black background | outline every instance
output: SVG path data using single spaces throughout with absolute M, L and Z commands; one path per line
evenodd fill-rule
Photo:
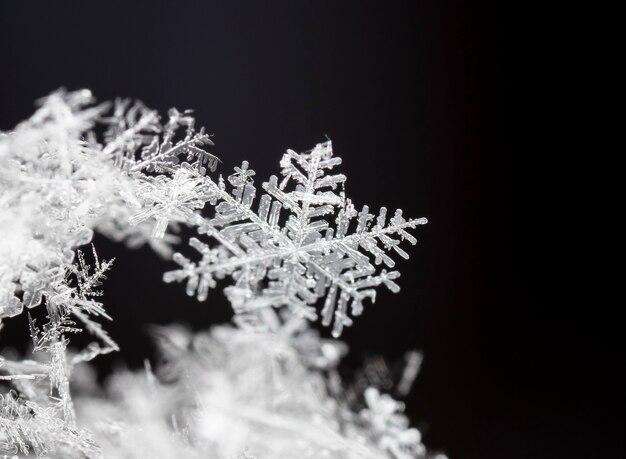
M 419 245 L 411 249 L 411 261 L 400 263 L 402 292 L 396 296 L 384 292 L 344 336 L 357 356 L 378 352 L 395 358 L 411 347 L 424 350 L 426 362 L 406 407 L 413 422 L 425 432 L 427 444 L 444 450 L 453 458 L 563 458 L 624 457 L 622 360 L 616 348 L 622 340 L 596 297 L 585 256 L 597 246 L 588 224 L 593 209 L 585 194 L 585 177 L 572 180 L 559 138 L 560 116 L 557 109 L 569 83 L 555 73 L 568 42 L 555 27 L 542 7 L 500 6 L 486 2 L 420 0 L 388 2 L 159 2 L 47 3 L 13 2 L 0 8 L 0 129 L 7 130 L 33 112 L 33 100 L 59 87 L 90 88 L 100 100 L 129 95 L 163 112 L 172 106 L 194 109 L 199 123 L 215 134 L 214 152 L 224 161 L 218 172 L 226 174 L 245 158 L 257 172 L 258 183 L 275 172 L 284 149 L 306 150 L 329 136 L 348 176 L 347 190 L 355 203 L 402 208 L 408 216 L 427 216 L 431 223 L 417 231 Z M 105 370 L 117 359 L 136 367 L 151 350 L 145 324 L 184 320 L 197 330 L 229 318 L 228 306 L 218 291 L 202 306 L 185 297 L 181 286 L 161 284 L 160 277 L 167 264 L 145 249 L 133 254 L 98 237 L 95 241 L 101 256 L 118 258 L 105 287 L 107 308 L 116 320 L 109 330 L 122 346 L 122 354 L 102 360 Z M 27 334 L 22 320 L 6 322 L 0 346 L 9 346 Z

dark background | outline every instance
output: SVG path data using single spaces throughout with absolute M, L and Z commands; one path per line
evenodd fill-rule
M 414 347 L 425 351 L 425 363 L 406 408 L 413 422 L 425 432 L 427 445 L 445 450 L 451 458 L 624 458 L 622 357 L 617 350 L 622 341 L 616 323 L 606 315 L 586 257 L 598 244 L 588 225 L 593 213 L 584 176 L 572 178 L 566 166 L 575 160 L 559 137 L 565 129 L 559 110 L 571 83 L 556 70 L 570 41 L 558 29 L 560 20 L 545 19 L 545 7 L 499 6 L 486 2 L 417 0 L 378 2 L 160 2 L 52 3 L 14 2 L 0 7 L 0 129 L 7 130 L 32 113 L 34 100 L 59 87 L 90 88 L 100 100 L 129 95 L 163 111 L 172 106 L 194 109 L 199 123 L 215 134 L 214 152 L 224 161 L 218 172 L 225 174 L 244 159 L 249 160 L 260 182 L 275 172 L 284 149 L 306 150 L 330 136 L 348 178 L 347 189 L 355 203 L 403 208 L 407 216 L 427 216 L 431 223 L 416 232 L 420 244 L 410 250 L 411 260 L 400 264 L 402 293 L 396 296 L 384 292 L 344 336 L 356 356 L 378 352 L 393 358 Z M 102 360 L 104 370 L 120 359 L 136 367 L 151 350 L 146 324 L 184 320 L 197 330 L 229 318 L 229 308 L 219 291 L 202 306 L 185 297 L 182 286 L 161 284 L 160 277 L 167 264 L 145 249 L 135 254 L 97 237 L 96 244 L 102 257 L 118 257 L 105 288 L 106 305 L 116 322 L 109 328 L 122 347 L 122 354 Z M 26 334 L 25 325 L 18 319 L 6 324 L 1 346 L 8 346 Z

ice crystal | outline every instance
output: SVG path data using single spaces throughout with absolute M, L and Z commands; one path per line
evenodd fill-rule
M 12 132 L 0 136 L 0 251 L 0 318 L 18 315 L 24 307 L 31 308 L 40 304 L 42 297 L 62 299 L 63 292 L 57 291 L 65 271 L 74 264 L 75 249 L 90 242 L 95 229 L 116 240 L 126 240 L 134 246 L 150 242 L 160 253 L 169 254 L 169 249 L 163 239 L 168 224 L 186 222 L 192 209 L 204 206 L 203 194 L 196 186 L 197 178 L 188 178 L 190 169 L 200 175 L 216 167 L 218 159 L 202 148 L 213 143 L 203 129 L 196 131 L 191 113 L 170 109 L 167 122 L 161 123 L 158 114 L 138 102 L 117 99 L 110 114 L 110 104 L 94 105 L 90 91 L 65 92 L 59 91 L 42 100 L 36 113 Z
M 405 395 L 418 371 L 421 357 L 413 352 L 398 384 L 392 383 L 385 365 L 376 360 L 351 384 L 342 383 L 337 367 L 348 346 L 322 338 L 303 319 L 317 319 L 319 304 L 322 323 L 336 336 L 362 312 L 364 299 L 374 300 L 380 284 L 397 293 L 394 254 L 407 258 L 400 241 L 417 242 L 409 232 L 427 219 L 406 219 L 399 209 L 389 219 L 385 207 L 373 215 L 365 205 L 358 211 L 344 193 L 345 175 L 335 172 L 342 159 L 334 157 L 330 140 L 303 154 L 288 150 L 280 162 L 281 178 L 273 176 L 262 185 L 264 192 L 256 204 L 255 173 L 245 160 L 227 179 L 209 177 L 220 161 L 205 149 L 213 143 L 204 129 L 197 130 L 191 111 L 170 110 L 164 119 L 141 103 L 122 99 L 96 106 L 90 91 L 67 92 L 61 89 L 40 101 L 36 113 L 9 133 L 0 133 L 0 323 L 27 310 L 34 359 L 0 356 L 0 387 L 8 389 L 0 397 L 0 455 L 70 458 L 213 457 L 382 458 L 428 458 L 419 431 L 409 426 L 402 404 L 381 391 Z M 157 253 L 180 264 L 180 269 L 165 273 L 165 281 L 185 281 L 187 293 L 203 301 L 221 278 L 233 278 L 225 291 L 237 315 L 236 326 L 223 326 L 195 335 L 175 326 L 156 330 L 162 361 L 153 374 L 148 363 L 145 373 L 117 373 L 105 394 L 90 377 L 89 363 L 97 356 L 119 350 L 100 322 L 112 320 L 98 299 L 100 286 L 113 261 L 101 261 L 95 251 L 87 259 L 81 248 L 90 243 L 95 231 L 133 247 L 148 243 Z M 189 244 L 201 254 L 199 262 L 172 251 L 181 226 L 192 226 L 203 239 L 191 238 Z M 70 336 L 86 331 L 95 340 L 80 351 L 71 349 Z
M 86 422 L 98 437 L 106 438 L 101 447 L 106 456 L 118 457 L 129 451 L 139 451 L 151 457 L 167 457 L 168 452 L 186 457 L 244 457 L 242 451 L 259 458 L 398 459 L 420 459 L 438 457 L 427 453 L 418 430 L 409 426 L 400 403 L 370 387 L 353 406 L 348 403 L 337 374 L 337 365 L 346 348 L 342 343 L 321 338 L 317 332 L 305 327 L 289 335 L 248 332 L 229 326 L 221 326 L 194 335 L 182 327 L 162 327 L 156 330 L 157 342 L 163 359 L 154 375 L 149 368 L 144 372 L 118 374 L 109 386 L 110 398 L 91 397 L 81 403 Z
M 393 269 L 395 265 L 390 252 L 408 259 L 408 255 L 399 245 L 403 239 L 415 244 L 416 240 L 408 231 L 426 223 L 426 218 L 406 219 L 398 209 L 389 220 L 384 207 L 374 216 L 366 205 L 358 212 L 342 190 L 347 177 L 332 170 L 342 163 L 341 158 L 333 156 L 332 144 L 329 140 L 304 153 L 288 150 L 281 160 L 281 179 L 273 175 L 262 187 L 266 193 L 261 196 L 256 211 L 252 207 L 257 191 L 253 178 L 255 174 L 246 161 L 229 176 L 230 192 L 222 178 L 217 184 L 209 180 L 205 189 L 210 202 L 215 205 L 215 216 L 211 218 L 197 216 L 194 221 L 199 234 L 206 235 L 216 241 L 217 245 L 212 247 L 195 237 L 189 244 L 201 254 L 201 261 L 193 262 L 178 252 L 173 258 L 182 268 L 165 274 L 165 282 L 187 280 L 187 294 L 198 296 L 201 301 L 206 299 L 209 288 L 215 287 L 217 280 L 231 275 L 235 283 L 224 289 L 236 312 L 250 312 L 261 308 L 286 306 L 295 316 L 315 320 L 318 315 L 314 306 L 319 298 L 324 299 L 321 315 L 323 325 L 333 324 L 332 335 L 338 338 L 344 326 L 352 325 L 351 315 L 356 316 L 362 313 L 364 299 L 375 300 L 377 286 L 382 284 L 394 292 L 400 291 L 396 280 L 401 274 Z
M 6 395 L 0 415 L 0 447 L 8 453 L 20 452 L 27 455 L 29 446 L 38 455 L 55 454 L 65 458 L 85 452 L 90 440 L 77 429 L 69 382 L 74 366 L 119 348 L 96 319 L 111 319 L 97 300 L 99 286 L 112 262 L 100 262 L 94 250 L 93 271 L 78 248 L 90 242 L 95 229 L 116 240 L 125 240 L 133 247 L 147 242 L 163 255 L 170 256 L 172 236 L 164 234 L 168 227 L 186 221 L 185 209 L 203 204 L 200 191 L 191 186 L 195 178 L 183 183 L 187 169 L 202 174 L 216 166 L 217 158 L 203 150 L 211 141 L 203 129 L 196 131 L 190 113 L 170 110 L 166 123 L 161 123 L 159 116 L 138 102 L 118 100 L 113 104 L 94 105 L 90 91 L 65 92 L 59 91 L 41 100 L 36 113 L 12 132 L 0 134 L 0 320 L 18 315 L 24 311 L 45 304 L 46 320 L 41 326 L 28 314 L 34 350 L 44 362 L 0 360 L 0 380 L 8 382 L 29 400 L 21 404 Z M 67 350 L 70 336 L 85 330 L 97 339 L 81 351 L 72 355 Z M 73 442 L 74 454 L 62 453 L 64 446 Z M 183 187 L 191 193 L 169 192 Z M 31 413 L 26 420 L 21 413 Z
M 50 453 L 56 453 L 57 457 L 101 457 L 99 446 L 94 442 L 90 433 L 83 429 L 78 429 L 67 421 L 59 418 L 54 410 L 42 407 L 35 402 L 21 399 L 14 392 L 10 392 L 4 396 L 0 394 L 0 452 L 6 457 L 17 454 L 28 455 L 32 450 L 37 457 L 49 457 Z

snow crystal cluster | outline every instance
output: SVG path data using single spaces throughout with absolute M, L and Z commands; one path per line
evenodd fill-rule
M 400 242 L 417 242 L 409 232 L 427 220 L 405 218 L 400 210 L 388 214 L 384 207 L 372 215 L 367 205 L 357 210 L 345 193 L 345 176 L 335 170 L 341 163 L 328 140 L 303 153 L 287 150 L 280 162 L 280 173 L 257 187 L 247 161 L 226 178 L 212 178 L 220 160 L 206 149 L 213 144 L 205 129 L 197 129 L 192 114 L 171 109 L 164 120 L 141 103 L 123 99 L 96 105 L 89 90 L 73 92 L 59 91 L 39 101 L 37 112 L 10 132 L 0 134 L 0 326 L 9 324 L 8 318 L 27 313 L 33 345 L 32 360 L 0 355 L 0 453 L 3 457 L 122 458 L 408 458 L 445 457 L 426 452 L 419 433 L 402 413 L 404 407 L 366 378 L 356 385 L 343 382 L 336 369 L 346 348 L 342 342 L 322 338 L 308 323 L 319 318 L 336 339 L 362 310 L 365 302 L 375 300 L 377 286 L 399 291 L 393 255 L 408 258 Z M 164 274 L 164 282 L 186 282 L 186 292 L 202 302 L 221 279 L 231 279 L 224 290 L 235 312 L 234 324 L 195 334 L 175 325 L 154 331 L 163 359 L 153 370 L 114 373 L 105 389 L 95 382 L 88 362 L 99 355 L 120 350 L 102 325 L 111 319 L 98 299 L 100 286 L 113 261 L 101 261 L 93 248 L 88 262 L 81 248 L 91 242 L 94 231 L 133 247 L 146 244 L 179 267 Z M 419 354 L 411 354 L 396 393 L 405 393 L 419 368 Z M 198 233 L 187 242 L 198 254 L 189 258 L 180 253 L 178 232 L 183 225 Z M 82 332 L 93 336 L 93 342 L 80 351 L 70 346 L 70 336 Z

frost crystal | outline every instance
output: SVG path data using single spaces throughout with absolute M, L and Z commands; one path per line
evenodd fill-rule
M 40 457 L 53 452 L 60 457 L 72 457 L 82 453 L 90 457 L 98 457 L 88 435 L 77 429 L 69 382 L 74 366 L 119 348 L 96 319 L 111 319 L 97 300 L 97 289 L 111 262 L 99 262 L 95 251 L 93 273 L 78 248 L 90 242 L 95 229 L 116 240 L 125 240 L 131 247 L 147 243 L 164 256 L 172 255 L 169 245 L 175 238 L 165 234 L 167 227 L 188 220 L 188 210 L 203 206 L 202 194 L 186 171 L 202 174 L 216 167 L 218 159 L 203 149 L 212 143 L 204 130 L 196 131 L 189 112 L 169 111 L 167 123 L 162 124 L 158 115 L 138 102 L 117 99 L 110 112 L 110 104 L 94 105 L 90 91 L 65 92 L 59 91 L 42 100 L 36 113 L 12 132 L 0 134 L 0 320 L 19 315 L 23 310 L 45 305 L 46 318 L 29 318 L 34 351 L 43 362 L 0 360 L 0 381 L 7 381 L 29 400 L 23 402 L 9 394 L 3 398 L 0 414 L 0 451 L 10 454 L 32 450 Z M 83 330 L 97 339 L 77 354 L 68 352 L 69 336 Z
M 219 243 L 213 248 L 196 238 L 190 239 L 190 245 L 202 255 L 201 260 L 196 263 L 178 253 L 173 258 L 183 268 L 166 273 L 164 280 L 168 282 L 187 280 L 187 292 L 202 301 L 207 298 L 208 289 L 216 285 L 216 280 L 230 275 L 236 282 L 225 290 L 236 312 L 251 312 L 261 308 L 286 306 L 295 316 L 314 320 L 318 317 L 314 305 L 319 298 L 324 298 L 321 314 L 324 326 L 333 323 L 332 335 L 338 338 L 344 326 L 353 324 L 349 315 L 361 315 L 364 299 L 375 300 L 377 286 L 383 284 L 393 292 L 400 291 L 396 281 L 401 273 L 377 268 L 382 264 L 391 269 L 396 265 L 390 255 L 392 251 L 404 259 L 409 256 L 399 245 L 403 239 L 415 245 L 416 239 L 407 231 L 426 223 L 426 218 L 406 220 L 398 209 L 388 221 L 386 208 L 381 208 L 375 217 L 366 205 L 358 212 L 342 190 L 347 177 L 332 170 L 341 164 L 341 158 L 333 157 L 332 144 L 328 141 L 305 153 L 288 150 L 281 160 L 281 180 L 274 176 L 261 185 L 266 193 L 261 196 L 256 211 L 252 207 L 257 192 L 253 178 L 255 173 L 245 161 L 227 178 L 232 188 L 229 192 L 222 178 L 217 184 L 208 180 L 206 191 L 212 204 L 216 205 L 214 218 L 195 217 L 198 234 L 205 234 Z
M 60 91 L 42 100 L 36 113 L 12 132 L 0 135 L 0 208 L 0 318 L 17 316 L 24 307 L 31 308 L 41 304 L 42 297 L 63 299 L 63 275 L 74 262 L 76 248 L 91 242 L 94 229 L 116 240 L 127 240 L 133 247 L 147 242 L 165 256 L 171 251 L 162 239 L 170 222 L 185 223 L 205 201 L 196 177 L 190 177 L 190 170 L 199 175 L 215 168 L 219 160 L 202 148 L 213 143 L 203 129 L 196 131 L 190 113 L 170 110 L 167 123 L 162 124 L 157 113 L 136 102 L 118 99 L 109 115 L 110 104 L 92 106 L 93 99 L 89 91 L 68 92 Z M 99 143 L 97 134 L 103 130 L 103 141 Z
M 120 99 L 111 104 L 94 105 L 90 91 L 59 91 L 41 100 L 36 114 L 9 133 L 0 133 L 0 323 L 27 310 L 34 359 L 17 359 L 7 350 L 0 358 L 0 412 L 0 455 L 66 458 L 220 457 L 243 458 L 424 458 L 429 457 L 417 430 L 410 427 L 401 403 L 380 392 L 394 389 L 381 365 L 375 364 L 375 379 L 367 369 L 351 386 L 343 383 L 336 368 L 347 347 L 341 342 L 319 338 L 304 319 L 316 320 L 319 306 L 322 321 L 336 338 L 362 312 L 364 299 L 375 300 L 377 286 L 399 291 L 392 254 L 407 258 L 400 241 L 417 242 L 409 232 L 427 219 L 405 219 L 399 209 L 389 219 L 385 207 L 372 215 L 366 205 L 357 211 L 344 193 L 345 176 L 335 172 L 342 159 L 334 157 L 330 140 L 303 154 L 288 150 L 280 162 L 281 178 L 271 176 L 256 204 L 255 173 L 245 161 L 226 179 L 209 177 L 220 161 L 205 149 L 213 143 L 204 129 L 196 130 L 192 113 L 171 109 L 164 120 L 141 103 Z M 236 326 L 223 326 L 195 335 L 174 326 L 156 331 L 163 360 L 153 375 L 148 363 L 144 373 L 116 373 L 106 392 L 90 376 L 89 362 L 97 356 L 119 350 L 100 322 L 111 319 L 100 301 L 98 289 L 113 261 L 101 261 L 92 247 L 89 265 L 80 248 L 91 242 L 95 230 L 133 248 L 147 243 L 164 258 L 172 258 L 181 268 L 164 274 L 165 282 L 186 281 L 186 292 L 202 301 L 221 278 L 233 278 L 225 291 L 237 315 Z M 188 243 L 201 254 L 197 262 L 172 251 L 181 226 L 193 227 L 205 241 L 192 237 Z M 414 352 L 394 393 L 406 395 L 419 368 L 421 356 Z M 78 352 L 70 348 L 70 337 L 85 331 L 95 340 Z

